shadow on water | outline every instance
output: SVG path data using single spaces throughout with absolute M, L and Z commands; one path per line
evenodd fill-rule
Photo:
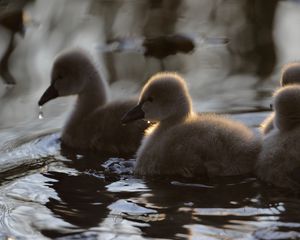
M 75 226 L 76 232 L 83 232 L 90 228 L 97 226 L 102 221 L 106 218 L 109 213 L 108 205 L 112 203 L 115 197 L 112 194 L 105 191 L 105 185 L 107 184 L 104 179 L 97 178 L 93 176 L 85 174 L 81 174 L 77 176 L 71 176 L 65 173 L 53 172 L 49 172 L 44 176 L 57 181 L 48 183 L 47 185 L 56 191 L 60 200 L 50 198 L 46 205 L 54 214 L 54 215 Z M 53 230 L 42 230 L 42 233 L 47 236 L 52 238 L 66 235 Z

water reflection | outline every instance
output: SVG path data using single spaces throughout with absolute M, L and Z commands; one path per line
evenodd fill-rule
M 84 174 L 80 174 L 76 176 L 71 176 L 64 173 L 54 172 L 50 172 L 44 175 L 54 181 L 50 181 L 47 185 L 55 190 L 60 200 L 53 198 L 49 198 L 49 200 L 45 206 L 51 210 L 57 217 L 75 226 L 76 232 L 82 231 L 83 233 L 87 229 L 97 226 L 103 219 L 105 219 L 109 212 L 108 206 L 114 199 L 113 194 L 105 191 L 105 180 Z M 42 233 L 51 238 L 58 237 L 65 234 L 57 232 L 57 230 L 42 230 Z
M 255 236 L 260 239 L 266 237 L 275 236 L 276 232 L 284 239 L 288 239 L 299 226 L 295 223 L 299 221 L 298 217 L 299 213 L 298 208 L 300 201 L 292 195 L 266 186 L 251 178 L 239 178 L 231 179 L 227 178 L 207 185 L 200 186 L 191 182 L 176 182 L 165 179 L 141 181 L 125 175 L 119 179 L 106 179 L 104 172 L 97 171 L 91 175 L 82 173 L 75 176 L 62 173 L 48 173 L 44 175 L 56 181 L 51 181 L 48 185 L 56 191 L 60 200 L 50 198 L 46 206 L 58 217 L 77 227 L 68 231 L 51 230 L 43 231 L 46 236 L 51 237 L 63 236 L 89 232 L 98 235 L 105 234 L 105 229 L 121 236 L 130 229 L 136 234 L 140 233 L 144 237 L 173 239 L 178 238 L 199 237 L 214 238 L 225 237 L 230 238 L 235 237 L 244 238 Z
M 107 238 L 111 237 L 160 238 L 172 239 L 177 238 L 181 239 L 198 237 L 210 239 L 229 238 L 251 239 L 254 237 L 258 239 L 288 239 L 299 235 L 300 210 L 300 201 L 297 193 L 286 191 L 268 186 L 251 177 L 220 178 L 209 182 L 197 179 L 179 179 L 153 178 L 145 179 L 135 178 L 132 174 L 135 160 L 127 160 L 94 155 L 74 154 L 63 152 L 64 156 L 57 155 L 57 162 L 48 163 L 47 167 L 41 170 L 30 171 L 9 181 L 1 186 L 0 203 L 8 209 L 4 212 L 12 212 L 4 218 L 11 224 L 13 220 L 10 215 L 19 220 L 7 229 L 21 228 L 24 221 L 28 221 L 26 231 L 19 231 L 24 234 L 28 234 L 31 225 L 38 215 L 42 214 L 50 222 L 46 225 L 44 221 L 33 224 L 36 231 L 50 238 L 63 237 L 67 239 L 79 238 L 84 239 L 99 237 Z M 54 148 L 53 152 L 59 151 L 59 144 L 46 138 L 38 143 L 46 149 Z M 21 209 L 24 204 L 37 209 L 33 219 L 28 219 L 28 208 Z M 11 209 L 10 203 L 18 207 Z

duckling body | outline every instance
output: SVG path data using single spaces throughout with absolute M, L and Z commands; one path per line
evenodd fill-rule
M 74 119 L 70 118 L 63 130 L 62 137 L 62 142 L 66 145 L 73 148 L 85 150 L 91 150 L 108 154 L 115 156 L 132 156 L 138 148 L 141 142 L 147 123 L 143 121 L 139 121 L 133 125 L 125 126 L 120 123 L 120 120 L 125 113 L 134 106 L 136 105 L 136 100 L 119 100 L 104 105 L 97 108 L 79 121 L 80 122 L 75 123 Z
M 281 87 L 294 84 L 300 84 L 300 63 L 294 62 L 296 63 L 290 63 L 283 67 L 281 77 L 280 83 Z M 269 133 L 270 131 L 274 129 L 274 125 L 273 123 L 274 117 L 274 113 L 272 113 L 265 119 L 261 125 L 261 129 L 263 134 L 265 135 Z
M 275 128 L 264 138 L 261 151 L 256 166 L 256 172 L 258 177 L 263 180 L 276 186 L 286 188 L 300 188 L 300 144 L 299 140 L 300 136 L 300 86 L 293 85 L 295 86 L 288 86 L 278 90 L 275 94 L 275 98 L 274 103 L 275 107 L 274 122 Z
M 144 112 L 144 119 L 152 121 L 157 121 L 158 123 L 150 129 L 148 129 L 140 147 L 137 152 L 137 161 L 135 169 L 135 174 L 142 175 L 178 175 L 186 177 L 201 176 L 223 176 L 238 175 L 250 173 L 253 169 L 255 159 L 258 154 L 260 147 L 260 142 L 255 137 L 251 130 L 242 124 L 223 117 L 211 114 L 197 114 L 193 112 L 191 100 L 184 81 L 180 76 L 174 73 L 161 73 L 153 76 L 145 86 L 141 94 L 138 107 Z M 133 119 L 132 112 L 136 114 L 137 108 L 126 114 L 122 121 L 126 121 Z
M 254 141 L 252 133 L 241 124 L 219 116 L 213 115 L 204 115 L 202 116 L 191 116 L 182 122 L 170 127 L 156 126 L 153 133 L 145 137 L 142 144 L 137 153 L 137 164 L 134 172 L 139 175 L 179 175 L 187 177 L 198 176 L 225 176 L 240 175 L 252 172 L 255 156 L 258 152 L 258 146 L 256 141 Z
M 101 78 L 91 58 L 88 53 L 81 49 L 73 49 L 58 56 L 53 65 L 51 78 L 52 78 L 50 86 L 44 93 L 39 102 L 40 106 L 53 99 L 60 96 L 78 95 L 75 106 L 70 116 L 63 129 L 61 138 L 64 145 L 79 150 L 98 151 L 116 156 L 129 156 L 135 153 L 141 141 L 144 131 L 147 126 L 146 122 L 142 121 L 137 122 L 128 126 L 123 126 L 120 120 L 123 114 L 125 113 L 136 104 L 136 100 L 121 100 L 108 103 L 107 85 Z

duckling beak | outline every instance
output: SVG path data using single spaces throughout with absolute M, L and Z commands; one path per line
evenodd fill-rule
M 44 93 L 40 99 L 38 103 L 39 106 L 41 106 L 48 102 L 49 101 L 59 96 L 57 91 L 53 85 L 50 85 Z
M 121 120 L 122 124 L 126 124 L 133 121 L 140 119 L 143 119 L 145 115 L 144 111 L 142 109 L 142 104 L 140 104 L 130 110 L 123 116 Z

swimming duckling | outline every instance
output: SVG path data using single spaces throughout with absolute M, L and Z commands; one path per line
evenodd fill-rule
M 274 106 L 275 110 L 274 121 L 275 129 L 264 138 L 261 152 L 256 165 L 256 172 L 259 178 L 276 186 L 287 188 L 291 188 L 300 187 L 300 140 L 299 142 L 300 134 L 300 86 L 296 85 L 289 85 L 278 90 L 274 96 Z
M 140 175 L 178 175 L 186 177 L 201 176 L 220 176 L 239 175 L 248 173 L 252 171 L 254 166 L 254 162 L 260 149 L 260 142 L 255 137 L 251 130 L 242 124 L 217 115 L 207 114 L 199 115 L 194 112 L 192 106 L 192 101 L 190 96 L 184 79 L 175 73 L 162 72 L 153 76 L 144 87 L 141 93 L 138 105 L 127 113 L 122 120 L 124 123 L 143 118 L 147 120 L 157 122 L 157 124 L 148 129 L 140 147 L 137 152 L 137 161 L 135 169 L 135 174 Z
M 282 87 L 293 84 L 300 84 L 300 63 L 294 62 L 296 63 L 290 63 L 283 67 L 281 77 L 280 83 Z M 274 113 L 272 113 L 265 119 L 261 125 L 261 127 L 263 134 L 268 134 L 274 127 L 273 121 L 274 119 Z
M 64 127 L 62 133 L 62 143 L 67 146 L 79 150 L 94 150 L 117 156 L 129 156 L 135 153 L 140 143 L 147 125 L 145 121 L 139 121 L 132 125 L 124 126 L 119 122 L 124 114 L 138 102 L 134 100 L 117 101 L 108 103 L 107 85 L 100 76 L 91 58 L 88 53 L 81 49 L 72 49 L 58 56 L 53 65 L 51 76 L 51 83 L 49 87 L 42 96 L 38 103 L 40 107 L 47 102 L 57 97 L 73 95 L 78 95 L 75 107 Z

